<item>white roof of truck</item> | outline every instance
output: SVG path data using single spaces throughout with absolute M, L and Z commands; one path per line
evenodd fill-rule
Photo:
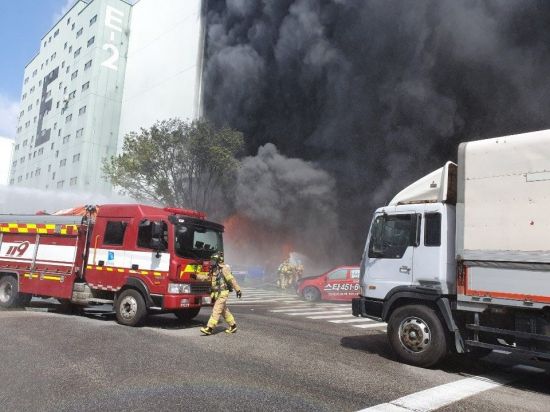
M 411 184 L 400 192 L 389 202 L 388 206 L 395 206 L 399 204 L 446 202 L 449 198 L 449 188 L 453 193 L 456 189 L 450 187 L 449 178 L 449 168 L 456 168 L 456 164 L 449 161 L 442 167 L 432 172 Z M 450 186 L 454 186 L 453 181 Z

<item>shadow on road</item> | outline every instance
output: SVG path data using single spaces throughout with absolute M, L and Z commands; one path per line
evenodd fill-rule
M 513 376 L 513 381 L 505 385 L 523 391 L 550 396 L 550 363 L 531 359 L 514 357 L 506 354 L 494 353 L 484 358 L 478 359 L 465 355 L 450 354 L 447 358 L 433 369 L 447 373 L 461 376 L 465 378 L 473 376 Z M 365 334 L 354 336 L 341 337 L 340 343 L 342 347 L 359 351 L 368 354 L 374 354 L 394 362 L 398 362 L 393 355 L 386 334 Z
M 116 317 L 111 305 L 99 305 L 84 308 L 74 305 L 60 303 L 53 299 L 41 300 L 33 300 L 26 309 L 28 311 L 44 312 L 70 316 L 80 316 L 92 319 L 108 322 L 116 322 Z M 179 320 L 174 314 L 169 313 L 149 314 L 140 326 L 145 327 L 172 330 L 180 330 L 193 328 L 197 328 L 205 324 L 208 316 L 201 312 L 195 319 L 188 321 Z

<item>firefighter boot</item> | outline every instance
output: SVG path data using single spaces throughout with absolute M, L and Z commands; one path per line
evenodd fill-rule
M 206 326 L 200 329 L 200 332 L 206 336 L 211 335 L 213 331 L 214 330 L 210 327 Z
M 237 325 L 235 324 L 231 325 L 224 331 L 227 333 L 235 333 L 237 330 Z

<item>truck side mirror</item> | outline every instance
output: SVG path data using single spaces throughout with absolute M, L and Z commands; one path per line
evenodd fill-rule
M 414 224 L 414 232 L 413 246 L 416 247 L 420 246 L 421 225 L 421 221 L 422 215 L 420 214 L 414 214 L 412 218 L 412 224 Z
M 156 257 L 159 258 L 160 256 L 160 252 L 165 249 L 163 241 L 164 231 L 164 225 L 162 221 L 158 222 L 152 222 L 151 233 L 151 240 L 150 247 L 156 251 Z
M 155 221 L 151 223 L 152 226 L 151 230 L 152 234 L 152 238 L 161 238 L 163 235 L 164 230 L 164 226 L 163 222 L 159 221 Z

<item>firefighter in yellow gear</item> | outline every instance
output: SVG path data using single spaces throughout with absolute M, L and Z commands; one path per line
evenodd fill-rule
M 230 292 L 235 290 L 236 294 L 239 299 L 243 296 L 239 286 L 231 272 L 229 266 L 224 264 L 223 252 L 218 252 L 211 256 L 211 268 L 209 274 L 204 276 L 198 275 L 194 276 L 200 280 L 209 280 L 211 283 L 211 296 L 214 303 L 211 316 L 206 326 L 199 330 L 205 335 L 211 335 L 214 329 L 217 325 L 221 315 L 229 326 L 225 331 L 227 333 L 236 333 L 237 327 L 234 317 L 227 307 L 227 302 Z
M 282 262 L 278 269 L 279 279 L 278 283 L 280 288 L 282 289 L 286 289 L 290 284 L 292 279 L 292 264 L 291 264 L 289 259 L 286 259 L 286 260 Z

